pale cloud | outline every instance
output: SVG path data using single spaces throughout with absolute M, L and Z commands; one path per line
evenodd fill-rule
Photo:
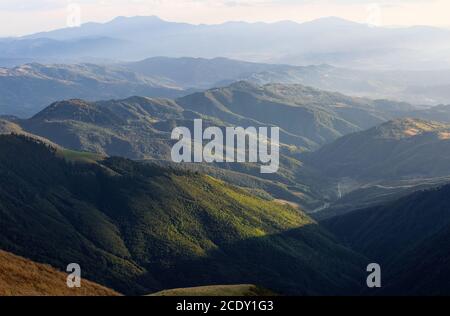
M 380 19 L 382 25 L 419 25 L 450 26 L 448 15 L 450 11 L 450 0 L 313 0 L 0 0 L 0 36 L 19 35 L 58 28 L 65 27 L 68 13 L 67 8 L 70 3 L 78 3 L 82 10 L 82 22 L 93 21 L 104 22 L 112 19 L 117 16 L 156 15 L 166 20 L 187 22 L 197 24 L 201 23 L 214 24 L 232 20 L 253 22 L 260 21 L 272 22 L 283 20 L 289 20 L 303 22 L 326 16 L 336 16 L 355 21 L 365 23 L 370 19 L 370 5 L 376 5 L 380 12 Z

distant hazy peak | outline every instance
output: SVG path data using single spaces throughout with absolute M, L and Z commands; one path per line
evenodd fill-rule
M 302 25 L 310 25 L 335 26 L 366 26 L 366 24 L 355 22 L 338 17 L 332 16 L 328 16 L 330 17 L 324 17 L 302 23 Z
M 118 16 L 106 23 L 114 23 L 132 20 L 141 21 L 156 21 L 154 22 L 161 21 L 165 21 L 155 15 L 150 15 L 152 16 L 136 16 L 130 17 L 122 16 Z
M 280 24 L 296 26 L 303 25 L 322 25 L 331 26 L 335 25 L 346 26 L 358 26 L 356 25 L 364 26 L 365 24 L 360 23 L 333 16 L 329 16 L 308 21 L 304 22 L 298 22 L 290 20 L 286 20 L 271 22 L 265 22 L 261 21 L 257 22 L 250 22 L 233 20 L 215 24 L 199 24 L 198 26 L 210 26 L 231 25 L 280 25 Z M 192 26 L 197 26 L 196 24 L 181 22 L 169 21 L 161 18 L 155 15 L 149 16 L 131 16 L 133 17 L 119 16 L 113 19 L 104 23 L 93 22 L 89 22 L 81 25 L 81 26 L 98 25 L 118 24 L 127 23 L 150 23 L 148 22 L 156 23 L 179 24 L 191 25 Z

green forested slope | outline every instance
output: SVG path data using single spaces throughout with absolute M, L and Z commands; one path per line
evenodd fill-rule
M 381 265 L 383 272 L 383 287 L 379 293 L 386 294 L 417 295 L 450 295 L 449 281 L 450 275 L 449 263 L 450 258 L 450 185 L 441 188 L 415 193 L 399 200 L 385 205 L 357 211 L 321 222 L 324 226 L 335 234 L 343 243 Z
M 66 152 L 53 149 L 47 145 L 19 136 L 0 136 L 0 248 L 60 268 L 72 262 L 80 263 L 86 277 L 126 294 L 146 294 L 164 289 L 214 284 L 258 284 L 280 293 L 297 294 L 338 294 L 359 292 L 366 261 L 361 257 L 339 245 L 330 235 L 299 210 L 256 197 L 208 176 L 142 164 L 119 158 L 104 159 L 95 155 L 86 160 L 82 153 L 79 160 L 73 152 L 67 157 Z

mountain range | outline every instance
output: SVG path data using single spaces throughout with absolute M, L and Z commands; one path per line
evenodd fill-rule
M 170 22 L 154 16 L 118 17 L 106 23 L 93 23 L 13 38 L 0 38 L 0 295 L 100 295 L 195 296 L 216 295 L 245 296 L 288 295 L 312 296 L 375 295 L 450 295 L 450 30 L 424 26 L 402 27 L 377 27 L 330 17 L 302 23 L 283 21 L 272 23 L 229 22 L 213 25 Z M 192 131 L 197 118 L 205 128 L 214 126 L 225 132 L 227 127 L 279 127 L 279 168 L 276 173 L 262 174 L 259 163 L 173 163 L 170 152 L 176 140 L 170 139 L 174 127 L 185 127 Z M 66 268 L 69 263 L 80 264 L 83 288 L 69 289 L 66 285 Z M 380 264 L 382 288 L 370 290 L 366 285 L 368 263 Z
M 317 223 L 297 208 L 250 192 L 197 172 L 161 167 L 151 164 L 73 151 L 26 136 L 2 135 L 0 139 L 0 172 L 2 176 L 0 195 L 0 248 L 62 269 L 67 262 L 78 262 L 89 279 L 125 294 L 146 294 L 166 289 L 226 283 L 243 284 L 248 282 L 272 289 L 280 294 L 314 295 L 371 294 L 361 284 L 365 278 L 364 271 L 368 262 L 377 262 L 382 266 L 383 286 L 382 290 L 372 290 L 372 294 L 393 295 L 443 295 L 449 292 L 446 282 L 449 271 L 446 264 L 449 222 L 448 211 L 448 185 L 416 192 L 399 199 L 334 217 Z M 404 134 L 387 123 L 380 129 L 387 138 L 403 139 Z M 436 125 L 419 120 L 423 130 L 436 129 Z M 405 120 L 395 126 L 411 127 L 411 120 Z
M 154 16 L 127 17 L 118 17 L 107 23 L 85 23 L 81 27 L 60 29 L 54 31 L 34 34 L 18 38 L 8 38 L 0 40 L 0 57 L 17 59 L 30 58 L 40 61 L 56 60 L 65 61 L 83 60 L 88 61 L 109 59 L 131 61 L 157 56 L 178 57 L 197 57 L 212 58 L 220 56 L 251 61 L 303 65 L 328 63 L 339 66 L 350 66 L 358 68 L 411 69 L 441 69 L 450 67 L 448 56 L 450 32 L 444 29 L 420 26 L 404 28 L 374 27 L 333 17 L 324 18 L 304 23 L 285 21 L 274 23 L 258 23 L 230 22 L 214 25 L 197 25 L 164 21 Z
M 34 63 L 23 65 L 9 69 L 4 68 L 0 69 L 0 106 L 2 114 L 26 117 L 34 114 L 50 103 L 67 98 L 84 98 L 88 100 L 94 100 L 127 97 L 133 95 L 140 95 L 158 97 L 175 97 L 187 92 L 177 86 L 162 78 L 143 76 L 119 67 L 89 64 L 75 65 L 43 65 Z
M 262 86 L 242 81 L 226 87 L 207 90 L 173 100 L 137 97 L 120 100 L 89 102 L 82 100 L 71 100 L 55 102 L 29 119 L 4 118 L 1 125 L 4 132 L 27 133 L 45 138 L 63 147 L 73 150 L 91 152 L 107 156 L 118 156 L 141 160 L 160 160 L 165 166 L 170 159 L 170 150 L 174 142 L 169 137 L 174 126 L 192 127 L 192 119 L 202 118 L 205 126 L 219 126 L 223 129 L 227 126 L 280 126 L 281 155 L 280 171 L 273 175 L 261 175 L 255 166 L 248 164 L 218 164 L 211 166 L 189 166 L 188 168 L 209 173 L 235 184 L 268 192 L 274 197 L 296 203 L 309 211 L 320 207 L 323 196 L 335 195 L 335 188 L 326 177 L 316 177 L 317 172 L 305 165 L 299 157 L 303 151 L 312 151 L 345 135 L 372 127 L 417 108 L 408 104 L 388 101 L 376 101 L 346 96 L 297 85 L 270 84 Z
M 290 201 L 300 205 L 308 212 L 320 209 L 332 201 L 344 202 L 349 196 L 353 205 L 365 205 L 368 197 L 377 203 L 382 195 L 398 197 L 398 193 L 409 193 L 414 189 L 423 187 L 424 183 L 411 183 L 420 170 L 428 171 L 421 178 L 432 178 L 427 186 L 443 182 L 447 174 L 444 150 L 439 151 L 443 162 L 430 167 L 432 156 L 426 161 L 420 158 L 429 154 L 420 146 L 427 142 L 432 146 L 445 145 L 445 130 L 445 123 L 422 122 L 417 119 L 391 121 L 385 126 L 379 125 L 397 117 L 417 116 L 426 117 L 449 111 L 447 107 L 434 108 L 423 110 L 408 104 L 389 101 L 373 101 L 368 99 L 356 98 L 297 85 L 270 84 L 262 86 L 242 81 L 226 87 L 207 90 L 173 100 L 141 97 L 132 97 L 128 99 L 91 102 L 77 99 L 55 102 L 29 119 L 3 118 L 0 122 L 0 130 L 4 133 L 23 133 L 39 136 L 68 149 L 95 153 L 106 156 L 119 156 L 132 159 L 156 161 L 164 166 L 170 165 L 170 150 L 174 142 L 169 137 L 174 126 L 185 126 L 192 129 L 192 119 L 201 118 L 206 126 L 218 126 L 223 129 L 227 126 L 280 126 L 281 154 L 280 171 L 273 175 L 261 175 L 255 165 L 243 164 L 185 165 L 187 169 L 208 173 L 228 182 L 255 190 L 263 190 L 275 198 Z M 417 137 L 392 139 L 385 139 L 381 144 L 375 131 L 384 130 L 401 133 L 400 129 L 413 130 L 418 126 Z M 409 161 L 394 153 L 384 168 L 377 157 L 390 157 L 389 148 L 404 149 Z M 436 129 L 428 138 L 419 133 L 421 124 Z M 420 138 L 414 159 L 408 151 L 410 144 Z M 375 174 L 375 179 L 359 174 L 359 169 Z M 405 177 L 412 181 L 397 183 Z M 370 172 L 370 160 L 375 164 Z M 402 124 L 418 125 L 408 128 Z M 443 179 L 435 179 L 440 174 Z M 444 119 L 446 115 L 437 115 Z M 368 150 L 361 150 L 364 145 Z
M 171 147 L 175 143 L 170 137 L 173 127 L 182 125 L 193 129 L 193 118 L 201 118 L 205 126 L 219 126 L 224 128 L 238 122 L 246 126 L 262 126 L 260 122 L 233 115 L 227 120 L 205 115 L 185 109 L 174 101 L 163 99 L 152 99 L 140 97 L 135 97 L 122 100 L 91 102 L 80 100 L 72 100 L 56 102 L 28 120 L 0 120 L 0 132 L 6 134 L 12 133 L 39 136 L 68 149 L 95 153 L 106 156 L 120 156 L 132 159 L 158 161 L 164 165 L 169 164 Z M 293 201 L 308 207 L 315 207 L 319 193 L 309 185 L 307 190 L 301 179 L 306 172 L 294 166 L 302 164 L 292 156 L 298 150 L 294 144 L 309 145 L 314 143 L 305 138 L 281 131 L 281 140 L 289 143 L 282 146 L 280 171 L 273 175 L 260 175 L 257 165 L 247 164 L 189 165 L 188 168 L 208 173 L 241 186 L 264 190 L 279 198 Z
M 328 91 L 335 91 L 352 96 L 394 100 L 411 103 L 422 108 L 442 104 L 450 104 L 450 96 L 446 87 L 450 86 L 450 71 L 380 71 L 356 70 L 327 65 L 297 66 L 256 63 L 220 58 L 211 59 L 155 57 L 136 62 L 64 64 L 44 64 L 34 63 L 22 64 L 9 68 L 0 68 L 0 113 L 4 115 L 13 115 L 21 117 L 32 116 L 49 104 L 63 99 L 80 98 L 90 101 L 127 98 L 136 95 L 150 97 L 162 97 L 175 98 L 218 87 L 225 87 L 237 81 L 247 81 L 257 85 L 276 84 L 298 84 Z M 439 83 L 434 79 L 439 77 Z
M 61 270 L 70 262 L 79 262 L 87 278 L 124 294 L 148 294 L 172 288 L 186 288 L 217 284 L 256 284 L 281 294 L 316 295 L 369 294 L 361 285 L 367 263 L 374 260 L 386 268 L 386 287 L 379 294 L 419 294 L 424 292 L 418 287 L 408 287 L 414 279 L 439 295 L 447 292 L 439 273 L 430 278 L 421 278 L 417 275 L 440 267 L 440 258 L 446 258 L 445 248 L 437 247 L 446 242 L 445 197 L 447 187 L 442 187 L 449 177 L 447 157 L 450 129 L 446 123 L 407 118 L 386 121 L 391 117 L 405 113 L 432 115 L 436 110 L 421 110 L 403 103 L 354 98 L 296 85 L 269 84 L 261 87 L 244 81 L 226 87 L 199 92 L 175 100 L 134 97 L 128 99 L 92 102 L 73 100 L 55 102 L 28 120 L 4 117 L 0 122 L 0 152 L 0 171 L 2 182 L 0 193 L 0 248 Z M 278 174 L 267 176 L 258 175 L 257 167 L 244 164 L 220 165 L 176 165 L 168 162 L 169 136 L 171 127 L 191 123 L 193 118 L 203 118 L 206 124 L 225 126 L 237 124 L 281 124 L 283 129 L 282 166 Z M 311 118 L 310 127 L 320 128 L 308 134 L 308 130 L 296 129 L 290 120 L 298 110 L 300 118 Z M 418 235 L 409 249 L 405 246 L 413 233 Z M 367 226 L 381 231 L 380 235 L 362 228 Z M 143 161 L 134 161 L 110 156 L 123 156 Z M 305 211 L 317 218 L 329 218 L 315 222 Z M 426 255 L 428 259 L 418 264 L 419 256 Z M 385 245 L 397 245 L 389 253 Z M 408 274 L 402 270 L 403 265 L 410 267 Z M 394 223 L 405 224 L 401 230 Z M 331 138 L 327 131 L 336 131 Z M 406 252 L 395 251 L 404 247 Z

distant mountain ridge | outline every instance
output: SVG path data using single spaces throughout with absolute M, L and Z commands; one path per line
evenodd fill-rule
M 258 23 L 232 22 L 215 25 L 195 25 L 164 21 L 154 16 L 148 17 L 119 17 L 107 23 L 87 23 L 78 28 L 67 28 L 44 33 L 39 33 L 16 39 L 3 40 L 0 44 L 0 58 L 63 58 L 67 59 L 96 58 L 123 60 L 134 60 L 157 56 L 180 57 L 197 57 L 212 58 L 220 56 L 259 62 L 286 63 L 299 65 L 324 63 L 362 68 L 436 69 L 449 66 L 448 54 L 450 33 L 446 30 L 428 27 L 394 28 L 373 27 L 332 17 L 299 24 L 294 22 Z M 431 52 L 433 47 L 440 50 L 438 54 Z
M 63 99 L 74 98 L 84 98 L 88 100 L 94 100 L 127 97 L 133 95 L 140 95 L 158 97 L 174 97 L 182 95 L 186 92 L 162 78 L 158 78 L 142 76 L 122 68 L 113 66 L 105 66 L 90 64 L 68 65 L 43 65 L 34 63 L 8 69 L 0 67 L 0 110 L 2 114 L 10 114 L 23 117 L 31 116 L 50 103 Z
M 49 64 L 29 63 L 10 68 L 0 68 L 0 114 L 16 115 L 22 117 L 28 117 L 35 114 L 49 104 L 63 99 L 80 98 L 92 101 L 124 98 L 136 95 L 151 97 L 165 97 L 174 98 L 213 88 L 230 86 L 234 82 L 245 81 L 258 85 L 275 84 L 298 84 L 332 92 L 336 91 L 351 96 L 405 101 L 421 108 L 442 104 L 450 104 L 450 96 L 445 88 L 450 82 L 450 70 L 421 72 L 407 71 L 366 71 L 335 67 L 328 65 L 294 66 L 279 64 L 268 64 L 247 62 L 223 58 L 206 59 L 202 58 L 180 58 L 154 57 L 135 62 L 105 62 L 73 64 Z M 437 115 L 430 115 L 429 119 L 437 119 Z M 436 77 L 440 78 L 439 82 L 434 81 Z

